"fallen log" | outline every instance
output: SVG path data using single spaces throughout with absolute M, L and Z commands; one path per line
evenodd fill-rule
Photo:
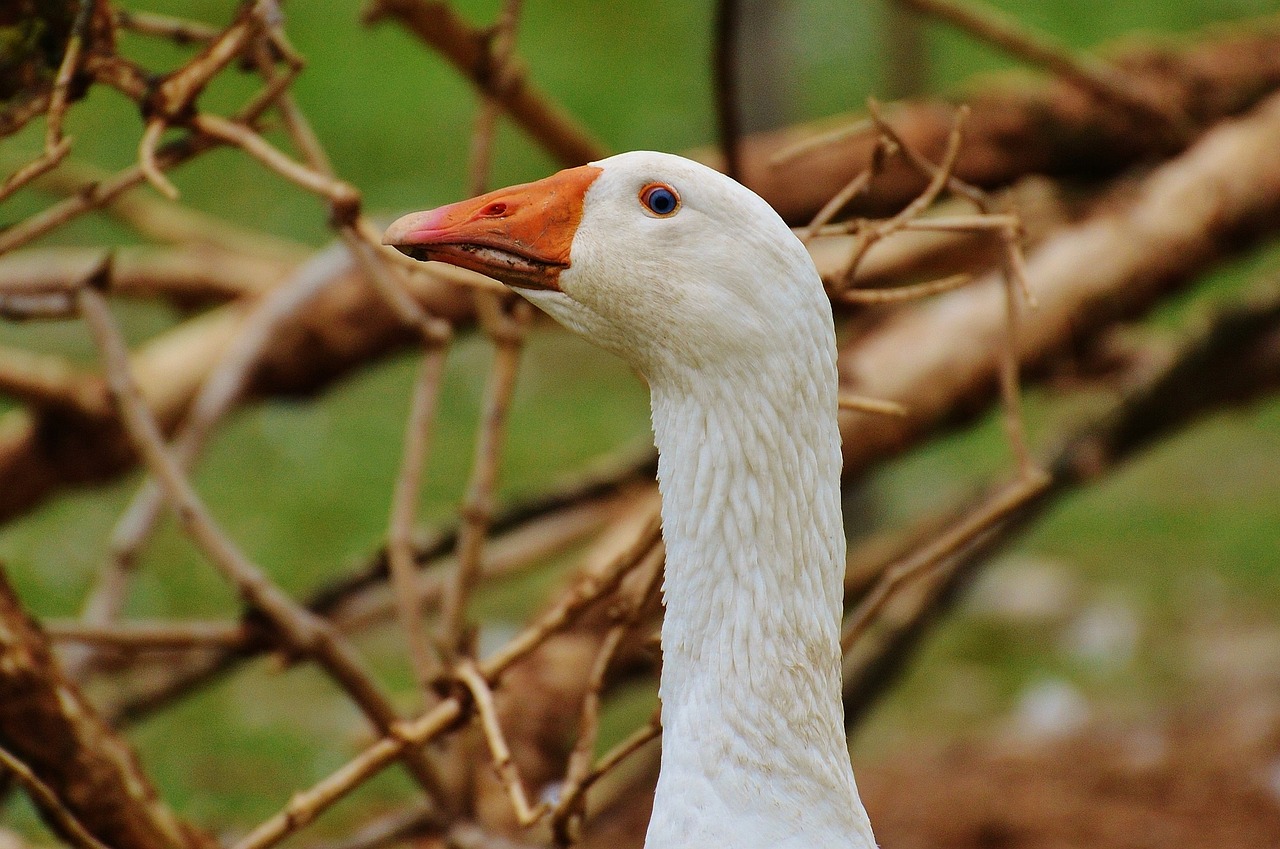
M 1098 183 L 1138 163 L 1156 161 L 1179 151 L 1131 112 L 1090 96 L 1068 82 L 1056 81 L 1041 86 L 1005 83 L 980 91 L 966 91 L 957 98 L 971 108 L 954 174 L 964 180 L 987 189 L 1005 186 L 1026 175 L 1039 174 L 1062 180 Z M 1219 121 L 1247 111 L 1280 86 L 1280 26 L 1270 19 L 1258 28 L 1214 36 L 1185 48 L 1144 44 L 1119 51 L 1110 57 L 1113 65 L 1145 87 L 1155 90 L 1185 118 L 1181 139 L 1188 145 Z M 876 141 L 873 131 L 838 137 L 778 162 L 778 155 L 818 139 L 832 129 L 830 120 L 744 138 L 742 148 L 744 181 L 768 200 L 791 224 L 805 224 L 843 186 L 869 166 Z M 886 116 L 907 143 L 935 162 L 942 156 L 953 121 L 953 106 L 935 101 L 896 104 Z M 926 180 L 899 160 L 891 160 L 874 185 L 847 208 L 851 214 L 874 216 L 894 213 L 922 191 Z M 707 150 L 700 157 L 713 164 L 718 163 L 718 153 Z

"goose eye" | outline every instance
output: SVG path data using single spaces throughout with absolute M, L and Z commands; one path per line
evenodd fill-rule
M 639 196 L 644 207 L 653 214 L 659 217 L 669 217 L 677 211 L 680 205 L 679 197 L 671 187 L 661 184 L 651 184 L 642 189 Z

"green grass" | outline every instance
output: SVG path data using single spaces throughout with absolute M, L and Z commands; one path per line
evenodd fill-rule
M 860 738 L 866 746 L 887 745 L 909 733 L 970 727 L 1008 710 L 1028 683 L 1063 676 L 1094 696 L 1120 703 L 1167 698 L 1187 681 L 1182 636 L 1195 622 L 1205 574 L 1215 575 L 1228 609 L 1245 619 L 1280 615 L 1280 565 L 1275 537 L 1280 518 L 1280 405 L 1274 402 L 1219 415 L 1145 456 L 1099 486 L 1068 499 L 1017 548 L 1016 557 L 1051 559 L 1082 579 L 1089 599 L 1117 593 L 1137 608 L 1145 630 L 1131 666 L 1098 674 L 1062 653 L 1054 626 L 1030 631 L 961 614 L 930 641 L 921 662 Z M 290 592 L 303 593 L 360 562 L 382 540 L 416 360 L 406 354 L 364 370 L 316 398 L 272 400 L 239 413 L 217 435 L 195 478 L 201 492 L 234 538 Z M 458 199 L 463 189 L 473 98 L 444 64 L 392 25 L 360 28 L 355 0 L 289 4 L 290 34 L 309 63 L 296 92 L 342 175 L 364 190 L 370 210 L 388 213 Z M 366 738 L 363 724 L 314 672 L 259 663 L 131 731 L 146 764 L 177 808 L 200 823 L 243 829 L 278 808 L 290 791 L 327 774 Z M 519 44 L 533 78 L 613 148 L 683 149 L 712 138 L 708 70 L 709 3 L 611 3 L 571 1 L 528 4 Z M 502 474 L 503 497 L 536 490 L 603 452 L 645 442 L 648 432 L 646 390 L 620 362 L 563 333 L 537 333 L 522 368 Z M 102 558 L 111 526 L 139 482 L 136 474 L 111 485 L 62 493 L 39 510 L 0 529 L 0 557 L 31 609 L 48 616 L 74 614 Z M 781 119 L 794 120 L 854 109 L 881 86 L 880 5 L 808 0 L 789 13 L 790 66 L 778 70 L 794 85 Z M 172 175 L 188 203 L 231 220 L 319 246 L 328 239 L 322 204 L 266 173 L 246 157 L 220 151 Z M 1010 466 L 995 417 L 987 418 L 879 472 L 868 486 L 877 521 L 893 523 L 944 503 Z M 1078 48 L 1100 44 L 1135 31 L 1184 32 L 1212 21 L 1268 12 L 1266 0 L 1019 3 L 997 5 Z M 489 356 L 483 343 L 465 340 L 452 352 L 421 514 L 424 523 L 448 516 L 465 483 Z M 151 543 L 129 602 L 131 615 L 232 616 L 237 600 L 170 523 Z M 78 156 L 111 169 L 135 158 L 140 121 L 133 105 L 109 91 L 97 91 L 71 114 Z M 1150 326 L 1170 335 L 1277 264 L 1275 250 L 1245 257 L 1159 312 Z M 932 27 L 930 80 L 936 89 L 961 92 L 972 75 L 1012 67 L 1008 60 L 952 32 Z M 93 352 L 78 324 L 0 325 L 0 344 L 55 351 L 90 364 Z M 484 617 L 508 623 L 538 603 L 557 575 L 550 570 L 499 587 L 478 601 Z M 554 166 L 517 131 L 506 126 L 499 138 L 494 184 L 532 179 Z M 407 707 L 414 695 L 396 630 L 387 627 L 360 643 Z M 408 784 L 394 770 L 320 823 L 319 832 L 339 832 L 350 817 L 408 794 Z M 1029 412 L 1039 445 L 1088 409 L 1036 392 Z M 151 337 L 181 318 L 165 308 L 132 305 L 119 308 L 133 342 Z M 607 710 L 604 739 L 618 737 L 652 709 L 652 692 L 642 688 Z M 57 244 L 128 242 L 130 235 L 96 218 L 57 234 Z M 232 2 L 164 2 L 137 5 L 221 23 Z M 203 106 L 229 112 L 250 88 L 243 77 L 221 82 L 204 95 Z M 129 44 L 155 69 L 175 66 L 183 53 L 133 38 Z M 6 223 L 31 212 L 46 200 L 25 193 L 0 210 Z M 15 156 L 39 144 L 38 126 L 3 146 Z M 498 3 L 459 3 L 474 22 L 490 20 Z M 1112 399 L 1092 396 L 1083 407 L 1099 409 Z

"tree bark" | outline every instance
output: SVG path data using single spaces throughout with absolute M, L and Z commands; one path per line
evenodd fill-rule
M 1046 85 L 999 84 L 961 98 L 971 109 L 955 170 L 957 177 L 985 188 L 998 188 L 1030 173 L 1067 180 L 1096 182 L 1108 179 L 1139 162 L 1164 158 L 1178 151 L 1132 114 L 1095 99 L 1066 82 L 1053 82 Z M 1218 121 L 1246 111 L 1280 85 L 1280 33 L 1264 31 L 1219 36 L 1189 48 L 1175 49 L 1140 46 L 1116 55 L 1111 61 L 1142 85 L 1163 93 L 1166 100 L 1185 116 L 1182 138 L 1188 145 Z M 793 225 L 804 224 L 848 182 L 870 165 L 876 135 L 869 131 L 821 146 L 779 165 L 774 155 L 822 131 L 816 125 L 800 126 L 742 139 L 743 179 Z M 885 115 L 908 144 L 936 162 L 942 155 L 955 117 L 952 105 L 933 100 L 895 104 Z M 914 170 L 895 158 L 867 191 L 846 208 L 852 215 L 892 215 L 922 191 L 926 181 Z M 713 164 L 719 161 L 715 151 L 705 150 L 697 156 Z M 830 130 L 829 118 L 820 127 Z
M 26 614 L 0 568 L 0 745 L 28 766 L 36 776 L 56 794 L 61 803 L 94 837 L 113 849 L 214 849 L 213 841 L 177 817 L 160 799 L 129 744 L 105 723 L 72 682 L 64 676 L 39 626 Z M 46 816 L 48 823 L 57 830 L 58 818 Z
M 1148 175 L 1124 205 L 1052 234 L 1027 259 L 1027 274 L 1039 306 L 1025 312 L 1017 354 L 1024 367 L 1033 367 L 1113 323 L 1139 314 L 1257 236 L 1280 226 L 1280 97 L 1275 94 L 1247 116 L 1221 124 L 1188 151 Z M 905 417 L 845 413 L 842 427 L 846 477 L 857 475 L 971 413 L 984 409 L 995 396 L 1005 327 L 1005 296 L 997 272 L 971 285 L 895 315 L 844 349 L 839 362 L 844 391 L 900 403 L 909 409 Z

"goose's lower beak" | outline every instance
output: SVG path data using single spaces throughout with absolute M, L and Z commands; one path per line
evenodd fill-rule
M 499 190 L 432 210 L 410 213 L 393 222 L 385 233 L 382 241 L 415 259 L 441 261 L 481 273 L 514 287 L 559 290 L 559 274 L 570 265 L 571 245 L 581 219 L 585 194 L 602 169 L 592 165 L 564 170 L 540 181 Z

